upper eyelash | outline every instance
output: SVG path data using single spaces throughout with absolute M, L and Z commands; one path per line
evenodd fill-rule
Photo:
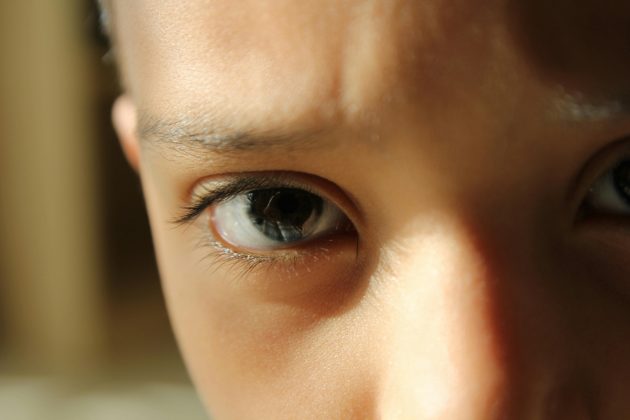
M 173 220 L 173 224 L 180 225 L 186 224 L 194 220 L 207 208 L 215 204 L 231 199 L 238 195 L 254 190 L 259 189 L 280 188 L 284 187 L 295 188 L 310 192 L 309 188 L 298 185 L 288 180 L 286 176 L 275 175 L 265 176 L 250 176 L 237 177 L 230 181 L 223 183 L 215 188 L 204 186 L 202 192 L 194 193 L 190 205 L 182 207 L 182 213 Z

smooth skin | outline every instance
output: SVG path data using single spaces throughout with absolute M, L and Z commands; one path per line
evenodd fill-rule
M 460 0 L 213 0 L 113 0 L 110 11 L 115 46 L 126 91 L 114 106 L 114 121 L 127 157 L 141 174 L 168 308 L 188 369 L 209 412 L 217 419 L 602 419 L 630 419 L 630 205 L 596 205 L 603 177 L 618 161 L 630 158 L 630 53 L 630 7 L 626 1 Z M 313 190 L 341 210 L 354 227 L 277 250 L 258 250 L 221 237 L 222 227 L 211 206 L 192 219 L 174 225 L 197 192 L 243 176 L 286 180 Z

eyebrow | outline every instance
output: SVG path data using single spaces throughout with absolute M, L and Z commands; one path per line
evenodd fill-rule
M 294 150 L 320 148 L 332 146 L 329 137 L 321 135 L 328 129 L 310 130 L 296 130 L 292 131 L 288 129 L 264 130 L 258 130 L 238 128 L 221 125 L 211 118 L 188 117 L 169 121 L 141 114 L 138 125 L 138 134 L 140 138 L 153 145 L 163 146 L 180 151 L 189 152 L 193 151 L 219 153 L 251 153 L 283 151 L 288 152 Z
M 298 150 L 330 147 L 334 144 L 329 136 L 321 135 L 330 129 L 325 128 L 317 130 L 300 130 L 292 131 L 288 129 L 260 130 L 237 128 L 219 124 L 216 118 L 205 116 L 188 116 L 184 118 L 168 120 L 160 119 L 141 112 L 138 125 L 138 135 L 145 143 L 166 147 L 189 155 L 194 152 L 231 154 L 288 152 Z M 596 123 L 601 121 L 622 119 L 630 117 L 630 95 L 620 95 L 602 99 L 579 92 L 569 93 L 561 88 L 559 92 L 550 102 L 549 112 L 557 118 L 574 123 Z

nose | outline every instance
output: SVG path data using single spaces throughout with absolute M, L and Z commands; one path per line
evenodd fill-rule
M 522 331 L 527 323 L 518 321 L 527 301 L 538 296 L 522 296 L 523 289 L 516 287 L 527 275 L 514 270 L 510 274 L 500 270 L 492 254 L 483 244 L 479 234 L 461 224 L 445 222 L 427 232 L 409 235 L 404 242 L 393 245 L 381 283 L 385 304 L 386 339 L 383 375 L 379 397 L 379 417 L 385 419 L 454 419 L 458 420 L 543 419 L 542 408 L 536 406 L 548 388 L 555 368 L 545 355 L 554 353 L 548 348 L 537 347 L 536 343 L 529 342 L 527 352 L 524 347 L 529 338 L 536 341 L 537 334 L 555 334 L 554 316 L 536 321 L 540 325 L 545 325 L 546 331 Z M 541 312 L 535 315 L 544 318 L 546 314 Z M 533 322 L 530 327 L 537 329 Z

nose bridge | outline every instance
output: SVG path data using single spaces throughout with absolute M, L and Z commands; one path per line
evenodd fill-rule
M 499 302 L 503 297 L 492 261 L 479 242 L 479 235 L 462 223 L 446 220 L 434 224 L 429 232 L 421 230 L 408 236 L 406 240 L 394 246 L 388 258 L 390 266 L 386 271 L 391 278 L 384 281 L 387 297 L 389 342 L 387 374 L 383 384 L 381 405 L 383 418 L 461 419 L 493 419 L 505 415 L 505 406 L 516 383 L 509 361 L 511 344 L 508 330 L 503 323 Z

